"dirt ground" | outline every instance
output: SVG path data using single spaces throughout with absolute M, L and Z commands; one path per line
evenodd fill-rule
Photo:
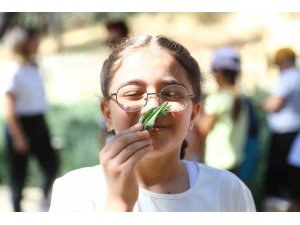
M 24 196 L 22 203 L 23 211 L 26 212 L 38 212 L 49 211 L 43 207 L 42 204 L 42 193 L 40 188 L 36 187 L 26 187 L 23 192 Z M 9 187 L 5 186 L 0 186 L 0 212 L 12 212 L 13 210 L 12 205 L 10 199 L 10 192 Z

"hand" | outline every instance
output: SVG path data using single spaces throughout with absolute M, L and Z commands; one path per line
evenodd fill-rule
M 23 136 L 19 136 L 14 138 L 13 143 L 15 149 L 18 154 L 24 154 L 28 153 L 29 149 L 29 146 L 27 141 L 25 137 Z
M 283 107 L 284 103 L 284 98 L 279 96 L 272 96 L 270 97 L 265 100 L 261 102 L 261 106 L 265 111 L 270 112 L 276 112 L 278 111 Z
M 119 133 L 107 143 L 99 154 L 100 162 L 103 167 L 105 173 L 107 184 L 108 195 L 105 207 L 105 210 L 120 211 L 132 211 L 135 203 L 138 199 L 138 184 L 135 172 L 136 165 L 147 153 L 153 149 L 152 142 L 148 131 L 144 130 L 142 124 L 137 124 L 126 130 Z

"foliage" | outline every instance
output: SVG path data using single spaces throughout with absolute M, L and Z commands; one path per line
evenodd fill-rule
M 126 20 L 130 16 L 134 14 L 130 12 L 17 12 L 13 13 L 5 13 L 9 15 L 9 26 L 17 25 L 33 27 L 41 29 L 50 31 L 51 34 L 54 31 L 60 33 L 72 29 L 86 26 L 100 22 L 104 22 L 115 19 Z M 0 23 L 2 18 L 5 15 L 0 15 Z M 1 22 L 0 25 L 1 28 Z
M 66 105 L 57 104 L 52 107 L 47 116 L 47 118 L 51 131 L 52 137 L 58 137 L 63 140 L 64 147 L 58 151 L 60 159 L 60 168 L 58 176 L 62 175 L 71 170 L 82 167 L 95 165 L 99 163 L 98 154 L 101 145 L 98 141 L 99 133 L 101 129 L 97 123 L 97 117 L 101 117 L 98 111 L 98 106 L 92 102 L 79 102 L 74 104 Z M 35 158 L 31 157 L 27 180 L 27 185 L 41 185 L 41 171 Z M 3 126 L 1 126 L 0 135 L 0 183 L 8 184 L 8 177 L 4 154 L 3 131 Z
M 208 25 L 220 22 L 223 19 L 230 15 L 232 13 L 226 12 L 203 12 L 201 13 L 197 13 L 196 17 L 197 15 L 198 20 L 204 24 Z

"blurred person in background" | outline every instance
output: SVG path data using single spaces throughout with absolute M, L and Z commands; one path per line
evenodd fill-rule
M 127 24 L 122 20 L 112 20 L 110 21 L 109 21 L 105 24 L 108 35 L 107 42 L 106 40 L 107 45 L 111 48 L 113 48 L 129 36 L 129 30 Z
M 126 40 L 129 36 L 129 29 L 126 23 L 122 20 L 109 20 L 105 25 L 107 32 L 107 36 L 106 45 L 109 47 L 110 51 L 114 49 L 117 45 L 121 44 L 121 42 Z M 108 130 L 102 115 L 99 115 L 99 117 L 97 120 L 97 122 L 100 128 L 100 132 L 99 139 L 100 145 L 103 145 L 109 141 L 115 134 L 114 130 Z
M 48 196 L 54 179 L 58 169 L 58 159 L 56 154 L 50 143 L 50 136 L 47 124 L 44 117 L 48 107 L 45 95 L 43 80 L 36 64 L 34 57 L 37 52 L 41 33 L 37 30 L 32 28 L 15 27 L 7 31 L 4 37 L 4 44 L 9 53 L 9 61 L 4 64 L 0 71 L 1 84 L 4 96 L 5 131 L 8 168 L 12 195 L 12 199 L 14 211 L 22 211 L 21 204 L 23 190 L 27 173 L 27 167 L 29 156 L 34 155 L 37 159 L 42 169 L 44 176 L 43 190 L 44 198 L 42 203 L 47 204 Z
M 278 82 L 270 96 L 262 102 L 262 108 L 268 112 L 268 124 L 271 132 L 268 161 L 266 173 L 265 188 L 266 201 L 265 202 L 267 212 L 270 204 L 270 202 L 278 202 L 277 206 L 279 207 L 280 199 L 291 199 L 293 201 L 300 201 L 300 191 L 299 187 L 300 175 L 300 169 L 289 164 L 287 159 L 290 152 L 290 149 L 292 144 L 300 130 L 300 72 L 296 65 L 296 54 L 291 48 L 282 48 L 275 53 L 274 62 L 278 67 L 280 71 L 280 76 Z M 289 210 L 280 208 L 275 209 L 273 207 L 272 211 L 277 210 L 282 211 Z M 296 210 L 294 206 L 292 210 Z
M 218 168 L 228 170 L 236 174 L 244 159 L 244 146 L 247 134 L 248 126 L 248 116 L 247 107 L 242 98 L 240 93 L 237 89 L 236 84 L 240 70 L 240 57 L 235 49 L 228 47 L 220 47 L 215 53 L 211 66 L 215 78 L 218 85 L 218 90 L 214 93 L 206 97 L 204 104 L 204 111 L 200 121 L 198 124 L 198 131 L 200 134 L 200 138 L 205 146 L 204 155 L 204 162 L 209 165 Z

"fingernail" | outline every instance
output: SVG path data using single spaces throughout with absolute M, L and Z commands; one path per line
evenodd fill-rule
M 148 151 L 152 151 L 154 149 L 153 146 L 154 145 L 150 145 L 146 147 L 150 150 Z
M 138 123 L 133 127 L 137 129 L 142 129 L 143 127 L 144 126 L 140 123 Z
M 147 130 L 143 130 L 142 133 L 144 135 L 148 137 L 149 136 L 149 132 Z

